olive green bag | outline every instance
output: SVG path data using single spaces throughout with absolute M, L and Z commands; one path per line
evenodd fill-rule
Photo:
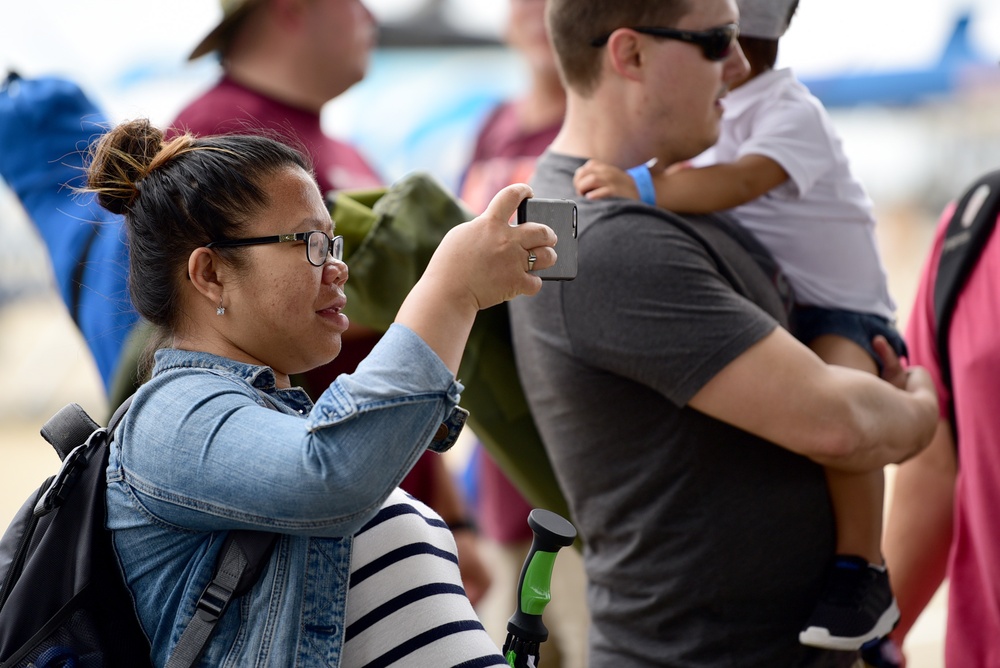
M 427 173 L 415 172 L 397 181 L 391 187 L 365 191 L 342 191 L 331 197 L 330 206 L 337 233 L 345 237 L 345 259 L 350 268 L 350 278 L 345 287 L 348 298 L 347 314 L 351 321 L 384 332 L 392 323 L 405 297 L 416 282 L 444 235 L 454 226 L 475 216 L 437 181 Z M 567 517 L 569 512 L 527 405 L 515 368 L 506 303 L 480 312 L 471 332 L 458 376 L 465 387 L 461 404 L 470 411 L 469 425 L 507 475 L 531 504 Z
M 475 216 L 431 175 L 415 171 L 386 188 L 334 192 L 327 199 L 337 232 L 345 238 L 345 259 L 351 270 L 345 289 L 349 300 L 345 312 L 352 322 L 380 331 L 389 329 L 403 300 L 417 281 L 444 235 L 453 227 Z M 471 332 L 458 376 L 465 387 L 461 404 L 471 413 L 468 424 L 506 474 L 531 504 L 568 517 L 568 509 L 532 418 L 515 368 L 506 303 L 480 312 Z M 112 407 L 134 392 L 136 362 L 146 339 L 146 327 L 138 326 L 130 338 L 112 390 Z

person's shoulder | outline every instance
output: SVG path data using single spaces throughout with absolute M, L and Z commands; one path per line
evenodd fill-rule
M 635 201 L 622 199 L 609 199 L 596 202 L 584 202 L 578 214 L 579 228 L 578 237 L 580 262 L 616 271 L 628 266 L 657 266 L 659 271 L 674 271 L 684 267 L 691 267 L 711 261 L 710 243 L 695 225 L 680 215 Z
M 141 434 L 175 432 L 190 419 L 193 413 L 206 408 L 214 414 L 221 415 L 238 408 L 253 405 L 264 406 L 264 401 L 250 381 L 219 368 L 195 366 L 177 366 L 157 374 L 138 389 L 128 414 L 127 434 Z
M 535 171 L 530 183 L 536 197 L 570 199 L 576 202 L 577 208 L 579 236 L 599 234 L 621 234 L 630 239 L 651 234 L 685 237 L 687 233 L 683 218 L 675 213 L 628 198 L 608 198 L 596 200 L 586 199 L 577 193 L 572 182 L 575 171 L 585 163 L 586 159 L 545 150 L 535 163 Z
M 690 218 L 656 206 L 652 206 L 635 200 L 623 198 L 608 198 L 600 201 L 585 201 L 582 205 L 584 213 L 580 216 L 591 224 L 586 227 L 599 228 L 605 226 L 627 225 L 638 233 L 644 233 L 650 231 L 663 231 L 668 235 L 691 236 L 692 232 Z
M 747 258 L 770 273 L 777 272 L 777 265 L 764 246 L 732 217 L 724 213 L 683 215 L 631 200 L 604 200 L 584 216 L 586 223 L 580 223 L 580 237 L 586 235 L 604 247 L 613 245 L 630 253 L 645 254 L 651 252 L 675 257 L 682 253 L 692 253 L 714 262 L 722 258 L 733 259 L 740 263 Z
M 383 185 L 383 180 L 366 156 L 353 144 L 324 134 L 322 138 L 323 150 L 314 152 L 313 159 L 317 179 L 322 190 L 327 191 L 377 188 Z
M 478 135 L 479 142 L 487 142 L 493 137 L 498 134 L 506 136 L 517 126 L 517 119 L 516 108 L 513 102 L 509 101 L 501 101 L 493 107 L 491 111 L 486 115 L 485 119 L 480 128 Z
M 243 87 L 223 78 L 196 97 L 180 110 L 170 126 L 173 131 L 187 131 L 199 135 L 217 134 L 245 130 L 253 126 L 262 126 L 267 119 L 266 108 L 268 104 L 266 99 Z
M 827 122 L 829 118 L 829 112 L 823 104 L 795 74 L 790 68 L 775 71 L 782 75 L 774 87 L 773 94 L 769 97 L 771 104 L 812 116 Z
M 157 351 L 151 379 L 140 388 L 136 399 L 161 392 L 176 396 L 214 395 L 233 392 L 256 398 L 255 386 L 274 387 L 274 373 L 269 367 L 248 364 L 204 352 L 167 348 Z
M 196 114 L 202 113 L 204 109 L 212 107 L 220 97 L 226 97 L 224 80 L 219 80 L 187 101 L 177 114 L 176 118 L 178 119 Z
M 821 101 L 796 79 L 790 70 L 780 70 L 775 73 L 784 75 L 774 79 L 767 90 L 762 90 L 748 106 L 748 126 L 750 135 L 742 149 L 747 150 L 751 144 L 757 152 L 765 141 L 772 151 L 778 151 L 783 145 L 786 149 L 783 156 L 767 153 L 762 154 L 776 160 L 788 171 L 787 161 L 798 155 L 803 145 L 812 146 L 825 150 L 832 150 L 837 136 L 831 117 Z
M 549 181 L 569 178 L 569 187 L 572 187 L 572 177 L 576 170 L 585 163 L 585 159 L 560 153 L 550 149 L 545 149 L 538 157 L 536 163 L 536 177 L 542 177 Z
M 368 162 L 357 146 L 347 141 L 324 134 L 324 141 L 329 149 L 336 152 L 342 158 L 348 158 L 353 161 L 356 161 L 368 166 Z

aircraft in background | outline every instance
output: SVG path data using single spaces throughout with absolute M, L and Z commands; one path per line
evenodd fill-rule
M 972 17 L 970 12 L 964 12 L 957 18 L 954 29 L 937 62 L 927 67 L 884 71 L 848 72 L 826 77 L 803 77 L 802 82 L 827 108 L 850 107 L 865 105 L 896 106 L 913 106 L 953 97 L 984 87 L 1000 88 L 1000 68 L 995 60 L 980 52 L 970 40 L 969 31 Z

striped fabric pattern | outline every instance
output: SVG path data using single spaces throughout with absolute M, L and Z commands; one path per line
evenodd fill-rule
M 345 668 L 380 668 L 384 667 L 431 668 L 453 667 L 472 668 L 507 665 L 477 617 L 462 587 L 454 540 L 448 527 L 430 508 L 398 488 L 390 496 L 377 515 L 355 537 L 352 557 L 345 643 L 341 665 Z

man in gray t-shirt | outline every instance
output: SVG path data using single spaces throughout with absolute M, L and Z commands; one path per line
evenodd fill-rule
M 573 173 L 589 157 L 625 168 L 654 158 L 666 164 L 688 159 L 715 142 L 721 109 L 717 99 L 731 82 L 746 73 L 746 63 L 734 41 L 727 50 L 689 33 L 677 38 L 650 35 L 634 26 L 706 31 L 739 21 L 733 0 L 674 1 L 548 0 L 548 23 L 570 101 L 562 131 L 538 165 L 533 185 L 535 196 L 578 199 L 579 215 L 579 274 L 573 282 L 547 283 L 536 297 L 510 303 L 517 365 L 532 411 L 584 542 L 592 618 L 590 666 L 850 666 L 857 656 L 799 646 L 798 631 L 817 600 L 834 544 L 834 526 L 821 465 L 868 471 L 915 454 L 931 439 L 937 415 L 935 393 L 924 370 L 903 371 L 892 357 L 886 365 L 895 386 L 863 373 L 825 365 L 782 327 L 785 315 L 769 278 L 728 231 L 726 220 L 683 220 L 635 202 L 580 200 L 573 186 Z

